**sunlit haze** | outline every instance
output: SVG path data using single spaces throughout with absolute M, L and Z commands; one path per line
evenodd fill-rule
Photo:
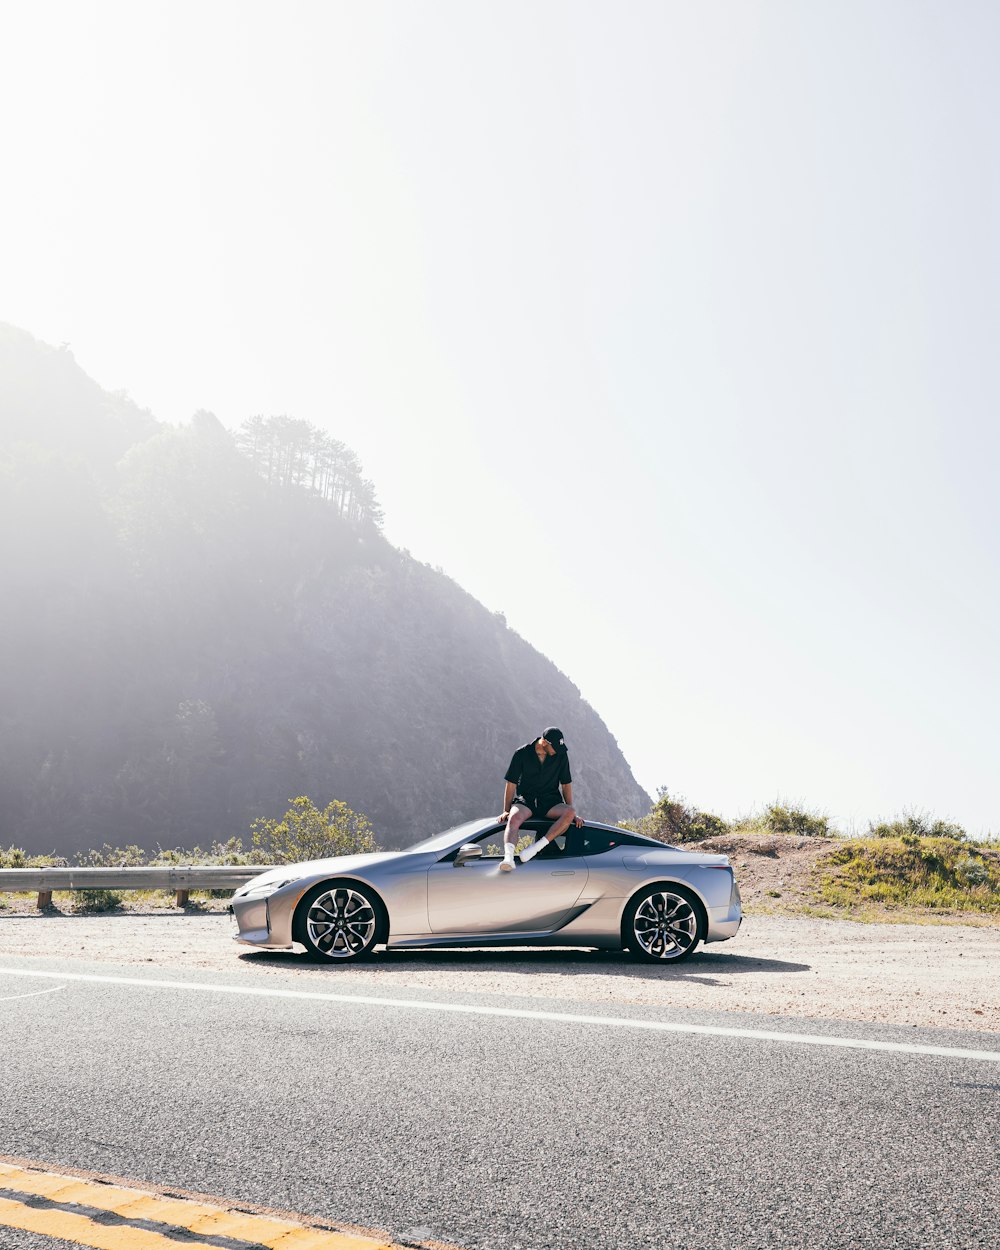
M 173 423 L 207 408 L 232 429 L 252 413 L 287 414 L 321 425 L 356 449 L 379 493 L 388 539 L 450 575 L 564 670 L 609 725 L 640 781 L 731 817 L 780 796 L 826 811 L 843 829 L 913 808 L 1000 833 L 997 793 L 999 338 L 998 6 L 976 2 L 490 3 L 85 3 L 5 5 L 0 54 L 1 318 L 71 351 L 90 376 Z

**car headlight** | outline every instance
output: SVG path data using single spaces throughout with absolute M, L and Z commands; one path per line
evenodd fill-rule
M 295 880 L 294 876 L 293 878 L 270 880 L 246 886 L 238 895 L 243 898 L 272 893 Z

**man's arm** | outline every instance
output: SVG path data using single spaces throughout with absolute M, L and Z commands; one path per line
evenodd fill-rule
M 507 781 L 505 785 L 503 812 L 499 818 L 501 823 L 506 822 L 509 815 L 512 801 L 516 792 L 516 786 L 514 782 Z
M 562 783 L 561 789 L 563 801 L 567 806 L 572 806 L 572 782 Z M 574 819 L 574 823 L 577 828 L 581 827 L 584 822 L 581 816 L 577 814 Z

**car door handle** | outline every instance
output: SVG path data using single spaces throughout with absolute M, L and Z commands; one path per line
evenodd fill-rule
M 575 875 L 575 870 L 554 870 L 549 874 L 554 876 L 561 875 Z

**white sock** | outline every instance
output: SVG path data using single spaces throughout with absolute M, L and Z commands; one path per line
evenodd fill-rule
M 504 862 L 513 862 L 515 846 L 512 842 L 505 843 L 504 858 Z

